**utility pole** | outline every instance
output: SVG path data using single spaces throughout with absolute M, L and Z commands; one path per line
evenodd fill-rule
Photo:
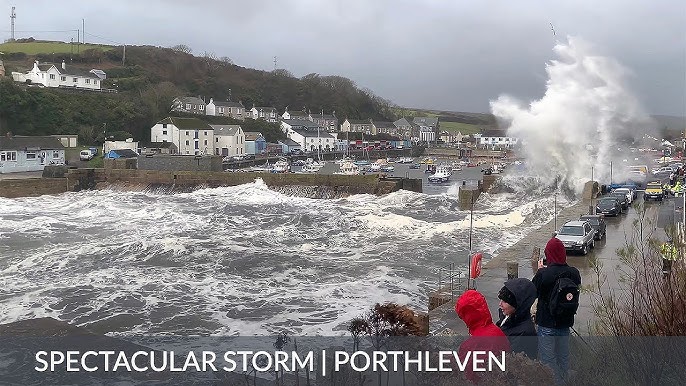
M 278 69 L 277 68 L 277 56 L 274 56 L 274 61 L 273 59 L 274 65 L 274 70 Z
M 10 41 L 15 41 L 15 21 L 16 17 L 15 8 L 14 5 L 11 9 L 11 13 L 10 17 L 11 21 L 11 36 Z
M 123 51 L 122 64 L 123 67 L 125 64 L 126 50 L 126 46 L 124 43 L 123 47 Z
M 83 42 L 85 45 L 85 19 L 82 19 L 82 27 L 83 35 L 82 40 L 83 38 Z

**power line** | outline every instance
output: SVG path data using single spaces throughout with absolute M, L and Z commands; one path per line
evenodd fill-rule
M 118 44 L 122 44 L 123 45 L 124 43 L 119 42 L 108 39 L 100 36 L 89 33 L 86 33 L 84 30 L 84 35 L 88 35 L 102 40 L 106 41 L 110 43 Z
M 75 32 L 79 30 L 16 30 L 13 32 L 29 33 L 52 33 L 71 32 Z M 11 30 L 2 30 L 1 32 L 12 32 Z

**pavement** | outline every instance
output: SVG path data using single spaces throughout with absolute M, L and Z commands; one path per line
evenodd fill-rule
M 634 222 L 638 217 L 636 202 L 644 202 L 640 192 L 638 198 L 625 214 L 615 217 L 606 217 L 607 235 L 603 240 L 596 241 L 595 248 L 586 255 L 568 253 L 568 264 L 579 269 L 582 279 L 582 290 L 579 309 L 575 319 L 575 329 L 582 335 L 591 335 L 591 327 L 596 318 L 593 309 L 594 298 L 593 291 L 598 287 L 598 275 L 592 267 L 594 262 L 599 262 L 602 267 L 601 279 L 604 275 L 604 287 L 614 290 L 621 290 L 620 279 L 624 265 L 616 252 L 618 248 L 626 246 L 626 241 L 631 235 Z M 485 297 L 489 305 L 494 321 L 498 319 L 498 304 L 497 293 L 507 279 L 507 262 L 518 262 L 519 277 L 532 278 L 535 273 L 536 262 L 531 258 L 535 248 L 539 248 L 541 256 L 545 245 L 555 230 L 553 220 L 502 252 L 485 264 L 481 275 L 476 281 L 475 286 Z M 655 238 L 666 239 L 664 227 L 682 220 L 683 197 L 671 197 L 661 202 L 649 202 L 645 205 L 647 218 L 657 218 Z M 469 335 L 465 325 L 456 315 L 454 309 L 455 298 L 447 303 L 429 312 L 429 330 L 433 335 Z M 578 219 L 579 215 L 587 213 L 589 208 L 589 202 L 585 201 L 563 209 L 558 214 L 556 224 L 560 225 L 567 221 Z

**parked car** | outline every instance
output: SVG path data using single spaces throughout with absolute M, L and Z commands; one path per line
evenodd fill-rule
M 617 216 L 623 212 L 621 204 L 617 198 L 611 197 L 604 197 L 597 201 L 596 208 L 596 212 L 608 216 Z
M 634 199 L 634 191 L 628 188 L 617 188 L 612 191 L 613 195 L 615 193 L 623 193 L 626 195 L 629 205 L 631 205 Z
M 650 199 L 654 199 L 660 201 L 662 201 L 664 197 L 664 191 L 662 187 L 662 183 L 659 181 L 655 181 L 647 184 L 644 194 L 644 200 L 646 201 Z
M 623 210 L 627 210 L 629 206 L 629 200 L 626 193 L 620 192 L 614 193 L 616 192 L 613 192 L 608 195 L 608 197 L 614 197 L 618 199 L 621 205 Z
M 604 219 L 604 215 L 600 214 L 594 215 L 581 215 L 579 219 L 581 221 L 587 221 L 595 231 L 595 239 L 600 240 L 606 236 L 606 224 Z
M 555 237 L 559 239 L 563 244 L 566 250 L 571 251 L 578 251 L 585 255 L 587 254 L 589 250 L 595 247 L 595 232 L 588 221 L 578 221 L 570 221 L 564 224 L 556 234 Z
M 92 158 L 93 160 L 94 154 L 90 151 L 92 150 L 81 150 L 79 154 L 79 157 L 81 161 L 90 161 Z

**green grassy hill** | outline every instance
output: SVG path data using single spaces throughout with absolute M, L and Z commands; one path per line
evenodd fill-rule
M 86 44 L 81 44 L 58 42 L 35 41 L 33 42 L 8 42 L 0 44 L 0 51 L 7 55 L 8 54 L 23 53 L 27 55 L 50 54 L 75 54 L 84 51 L 89 50 L 110 51 L 113 47 L 109 46 Z

